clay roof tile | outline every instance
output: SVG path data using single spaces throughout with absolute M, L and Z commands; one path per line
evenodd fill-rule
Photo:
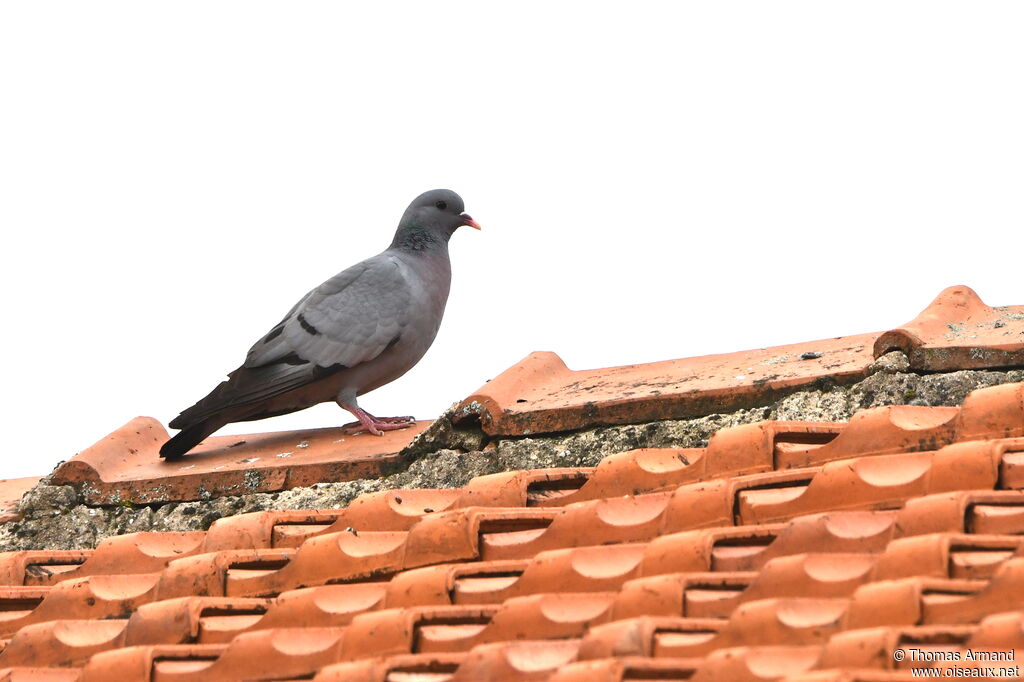
M 201 499 L 205 496 L 276 491 L 298 486 L 306 486 L 326 480 L 349 480 L 383 475 L 398 459 L 398 453 L 429 425 L 421 421 L 408 429 L 387 432 L 381 437 L 364 434 L 347 436 L 338 428 L 240 436 L 214 436 L 201 443 L 187 458 L 171 461 L 160 459 L 158 448 L 169 437 L 162 425 L 149 417 L 138 417 L 59 466 L 52 476 L 53 485 L 78 485 L 86 502 L 91 504 L 146 503 Z
M 379 490 L 356 497 L 346 508 L 254 512 L 221 519 L 204 532 L 138 533 L 106 539 L 93 550 L 0 552 L 0 663 L 0 679 L 175 682 L 249 679 L 425 681 L 784 680 L 810 682 L 877 682 L 907 679 L 910 664 L 891 657 L 899 646 L 937 652 L 1024 647 L 1024 382 L 972 390 L 960 406 L 890 405 L 859 411 L 848 422 L 764 421 L 717 430 L 705 447 L 645 447 L 609 453 L 597 466 L 515 470 L 478 476 L 460 488 Z M 888 366 L 923 371 L 1024 366 L 1024 308 L 990 308 L 964 287 L 948 288 L 916 320 L 891 331 L 739 353 L 595 370 L 571 371 L 553 354 L 532 354 L 456 407 L 426 438 L 413 442 L 426 423 L 381 437 L 345 436 L 335 429 L 209 439 L 183 461 L 160 462 L 154 452 L 167 434 L 153 419 L 137 418 L 57 469 L 52 482 L 77 486 L 87 504 L 144 503 L 270 491 L 380 474 L 458 431 L 497 458 L 501 440 L 607 425 L 685 418 L 764 404 L 801 389 L 854 382 Z M 878 357 L 897 348 L 910 358 L 901 363 Z M 12 506 L 0 481 L 0 520 Z

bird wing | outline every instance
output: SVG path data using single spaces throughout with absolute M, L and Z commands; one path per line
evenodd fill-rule
M 326 368 L 338 365 L 351 367 L 373 359 L 395 342 L 408 322 L 412 298 L 412 291 L 402 262 L 392 254 L 385 253 L 350 268 L 323 283 L 303 297 L 281 322 L 251 348 L 243 367 L 254 368 L 273 363 L 304 361 Z
M 386 252 L 345 270 L 306 294 L 285 317 L 249 350 L 245 362 L 207 396 L 170 423 L 173 428 L 203 420 L 227 408 L 266 400 L 311 383 L 342 369 L 350 368 L 373 359 L 397 342 L 410 317 L 413 293 L 403 263 L 393 255 Z

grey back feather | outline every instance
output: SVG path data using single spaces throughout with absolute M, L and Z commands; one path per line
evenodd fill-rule
M 409 320 L 412 294 L 405 264 L 393 254 L 385 252 L 343 271 L 306 295 L 279 324 L 251 348 L 243 366 L 251 369 L 296 358 L 323 367 L 339 366 L 352 367 L 375 358 L 399 337 Z

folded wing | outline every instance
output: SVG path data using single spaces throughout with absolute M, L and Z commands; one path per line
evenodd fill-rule
M 410 315 L 412 292 L 402 262 L 390 254 L 385 253 L 353 266 L 328 280 L 302 298 L 285 317 L 249 350 L 245 362 L 207 396 L 170 423 L 172 428 L 181 428 L 206 419 L 221 411 L 242 405 L 258 403 L 312 383 L 343 369 L 373 360 L 399 339 Z

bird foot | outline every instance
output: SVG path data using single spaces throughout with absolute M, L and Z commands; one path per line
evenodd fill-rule
M 375 421 L 390 424 L 406 424 L 414 422 L 415 418 L 412 416 L 399 416 L 395 417 L 372 417 Z
M 410 416 L 377 418 L 361 409 L 357 411 L 351 410 L 360 421 L 346 424 L 341 429 L 347 435 L 354 435 L 360 433 L 370 433 L 381 437 L 385 431 L 399 430 L 410 427 L 415 420 Z

